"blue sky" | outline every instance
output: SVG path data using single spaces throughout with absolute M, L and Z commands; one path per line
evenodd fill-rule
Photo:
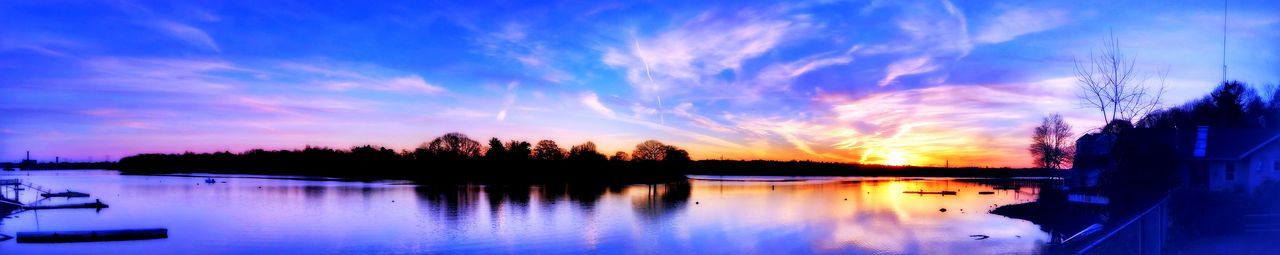
M 1112 32 L 1143 73 L 1166 72 L 1167 104 L 1176 104 L 1208 92 L 1221 77 L 1223 23 L 1222 2 L 1190 1 L 1159 2 L 812 1 L 802 2 L 743 1 L 567 2 L 378 1 L 374 3 L 261 1 L 171 2 L 6 1 L 0 9 L 0 159 L 18 159 L 26 149 L 44 161 L 56 156 L 78 160 L 152 152 L 208 151 L 372 144 L 407 149 L 448 131 L 460 131 L 480 139 L 554 139 L 567 146 L 591 140 L 607 151 L 626 150 L 649 138 L 688 148 L 696 158 L 789 159 L 931 165 L 1027 166 L 1030 161 L 1025 149 L 1031 129 L 1047 113 L 1062 112 L 1080 133 L 1102 124 L 1074 98 L 1073 59 L 1086 57 Z M 1259 85 L 1280 82 L 1280 5 L 1264 1 L 1230 2 L 1227 28 L 1229 77 Z

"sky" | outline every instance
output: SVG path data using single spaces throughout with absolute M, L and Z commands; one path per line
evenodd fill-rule
M 695 159 L 807 160 L 888 164 L 1030 167 L 1029 136 L 1042 117 L 1061 112 L 1079 135 L 1102 125 L 1101 117 L 1080 105 L 1072 69 L 1076 61 L 1098 51 L 1104 39 L 1113 34 L 1139 71 L 1153 83 L 1164 73 L 1165 105 L 1175 105 L 1206 94 L 1222 79 L 1224 7 L 1220 1 L 651 1 L 484 2 L 480 1 L 21 1 L 0 1 L 0 161 L 18 160 L 28 149 L 36 160 L 101 160 L 141 153 L 204 152 L 299 148 L 309 145 L 344 148 L 365 143 L 406 150 L 447 132 L 459 131 L 483 142 L 489 138 L 557 141 L 564 147 L 593 140 L 603 152 L 630 151 L 640 141 L 655 139 L 687 149 Z M 1225 25 L 1227 77 L 1259 86 L 1280 81 L 1280 4 L 1267 1 L 1230 1 Z

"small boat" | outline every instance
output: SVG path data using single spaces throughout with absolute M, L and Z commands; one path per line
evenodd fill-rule
M 211 178 L 207 178 L 204 182 L 208 184 L 213 184 L 217 182 L 215 179 Z
M 67 190 L 69 191 L 54 193 L 49 193 L 41 194 L 42 197 L 47 197 L 45 198 L 54 197 L 65 197 L 69 198 L 74 197 L 89 197 L 89 194 L 85 193 L 77 192 Z

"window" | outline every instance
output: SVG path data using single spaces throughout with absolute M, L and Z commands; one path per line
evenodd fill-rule
M 1230 181 L 1234 180 L 1235 176 L 1235 164 L 1231 163 L 1227 163 L 1229 164 L 1226 164 L 1225 179 L 1226 180 Z
M 1195 147 L 1194 146 L 1193 156 L 1197 158 L 1201 158 L 1205 157 L 1207 146 L 1207 136 L 1209 129 L 1207 126 L 1199 126 L 1197 129 L 1197 133 Z

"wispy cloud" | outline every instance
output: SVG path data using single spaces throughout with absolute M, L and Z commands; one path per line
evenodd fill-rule
M 496 115 L 495 119 L 500 122 L 505 121 L 511 108 L 516 102 L 517 96 L 516 92 L 516 88 L 519 86 L 519 82 L 513 81 L 507 84 L 504 94 L 504 99 L 502 103 L 502 107 Z
M 350 64 L 332 63 L 317 61 L 323 64 L 313 64 L 294 62 L 286 62 L 279 64 L 279 67 L 293 72 L 301 72 L 305 74 L 319 74 L 323 76 L 317 78 L 303 75 L 299 78 L 314 80 L 324 88 L 335 91 L 362 90 L 389 92 L 400 92 L 430 95 L 437 95 L 448 91 L 445 87 L 427 82 L 422 76 L 415 74 L 408 74 L 375 66 L 361 65 L 358 69 Z
M 574 75 L 558 67 L 558 61 L 561 57 L 558 52 L 546 46 L 541 37 L 529 35 L 530 27 L 524 23 L 516 22 L 511 22 L 503 25 L 496 31 L 482 34 L 474 39 L 480 47 L 482 52 L 486 55 L 520 63 L 524 67 L 531 77 L 535 77 L 553 83 L 562 83 L 575 79 Z
M 602 104 L 599 99 L 597 95 L 593 92 L 585 92 L 579 95 L 579 101 L 585 106 L 595 112 L 610 118 L 615 118 L 616 114 L 610 109 Z
M 730 133 L 735 131 L 729 127 L 707 117 L 698 114 L 694 109 L 692 103 L 686 102 L 675 106 L 671 111 L 671 112 L 678 116 L 683 117 L 691 121 L 696 126 L 710 130 L 725 133 Z
M 1066 24 L 1072 21 L 1066 10 L 1022 7 L 1024 8 L 1015 8 L 1004 12 L 988 21 L 986 26 L 979 30 L 974 37 L 974 41 L 978 43 L 1000 43 L 1009 41 L 1023 35 L 1049 30 Z
M 904 2 L 896 6 L 905 10 L 910 14 L 895 17 L 895 23 L 906 40 L 896 40 L 878 45 L 873 45 L 858 53 L 866 55 L 887 54 L 897 54 L 899 58 L 886 66 L 883 78 L 876 83 L 882 87 L 892 84 L 901 77 L 928 73 L 940 70 L 942 65 L 966 56 L 971 52 L 973 46 L 968 34 L 968 21 L 963 12 L 950 2 L 944 0 L 940 6 L 915 2 Z
M 202 30 L 189 25 L 171 21 L 156 21 L 153 25 L 160 30 L 174 37 L 193 45 L 202 47 L 216 52 L 220 50 L 219 46 L 209 34 Z
M 706 12 L 676 28 L 665 31 L 653 37 L 632 40 L 627 44 L 607 48 L 602 61 L 609 66 L 625 68 L 627 79 L 637 92 L 643 95 L 658 95 L 678 93 L 677 89 L 700 86 L 724 71 L 740 71 L 746 61 L 757 57 L 782 44 L 789 35 L 809 26 L 808 21 L 803 18 L 758 11 L 742 11 L 735 13 Z
M 878 83 L 879 86 L 883 87 L 891 84 L 900 77 L 909 75 L 925 73 L 933 71 L 939 68 L 938 64 L 934 64 L 929 56 L 921 56 L 917 57 L 899 60 L 891 63 L 886 67 L 886 75 Z

